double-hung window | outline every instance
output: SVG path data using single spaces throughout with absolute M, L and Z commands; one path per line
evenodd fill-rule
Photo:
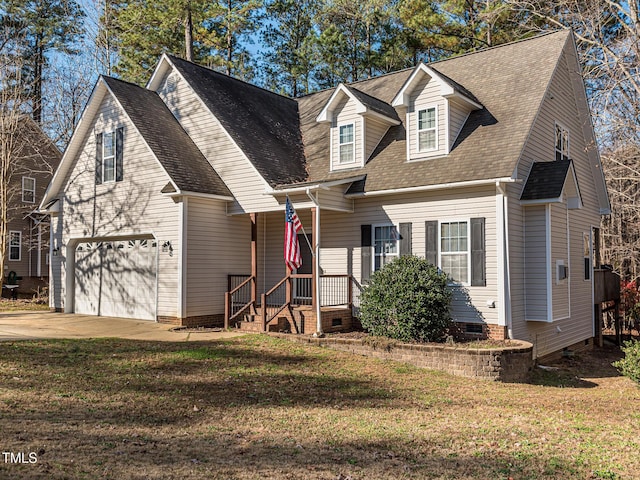
M 102 160 L 103 164 L 103 182 L 106 183 L 115 181 L 116 175 L 116 139 L 115 132 L 111 132 L 103 134 L 103 156 Z
M 418 120 L 417 124 L 418 130 L 418 151 L 421 152 L 429 151 L 437 149 L 437 130 L 436 107 L 429 107 L 431 108 L 423 109 L 418 111 Z
M 124 127 L 119 127 L 114 131 L 96 134 L 96 163 L 95 180 L 96 184 L 118 182 L 123 180 L 123 143 Z
M 375 252 L 374 271 L 378 270 L 398 257 L 398 243 L 399 235 L 396 227 L 392 225 L 386 226 L 378 226 L 374 227 L 374 242 Z
M 555 152 L 556 160 L 567 160 L 570 158 L 569 151 L 569 131 L 560 125 L 556 123 L 555 128 Z
M 354 129 L 354 123 L 339 126 L 339 164 L 349 164 L 355 162 L 355 152 Z
M 22 201 L 25 203 L 35 203 L 35 194 L 36 182 L 35 178 L 27 177 L 22 177 Z
M 18 231 L 9 231 L 9 260 L 16 261 L 21 261 L 21 248 L 22 232 Z
M 469 268 L 470 264 L 469 237 L 468 221 L 461 222 L 453 222 L 441 223 L 440 228 L 440 247 L 441 267 L 444 272 L 448 274 L 453 282 L 465 284 L 469 283 Z

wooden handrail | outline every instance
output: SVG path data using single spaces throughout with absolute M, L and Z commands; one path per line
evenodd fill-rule
M 228 293 L 231 295 L 232 295 L 245 286 L 255 278 L 251 276 L 248 278 Z
M 267 292 L 263 295 L 268 296 L 271 294 L 291 277 L 288 275 L 281 280 L 272 288 Z

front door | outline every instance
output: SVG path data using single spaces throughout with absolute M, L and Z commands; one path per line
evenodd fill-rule
M 308 278 L 296 278 L 293 282 L 293 303 L 307 305 L 312 303 L 312 279 Z M 298 239 L 302 261 L 302 265 L 296 270 L 295 274 L 312 274 L 313 264 L 313 256 L 309 244 L 312 243 L 312 236 L 308 235 L 309 243 L 306 241 L 304 234 L 298 234 Z

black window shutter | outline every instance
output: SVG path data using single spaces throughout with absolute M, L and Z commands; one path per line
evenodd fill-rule
M 98 133 L 100 134 L 96 134 L 96 148 L 95 171 L 95 184 L 102 184 L 102 152 L 103 154 L 102 146 L 103 140 L 102 133 Z
M 364 282 L 369 280 L 372 269 L 372 259 L 371 255 L 372 251 L 371 247 L 372 245 L 372 225 L 361 225 L 361 281 Z
M 425 257 L 428 262 L 435 266 L 438 266 L 438 221 L 425 221 L 425 230 L 426 244 Z
M 400 223 L 399 228 L 400 239 L 399 240 L 399 252 L 400 256 L 406 256 L 412 254 L 412 223 Z
M 470 223 L 471 235 L 471 286 L 486 286 L 486 271 L 485 236 L 485 218 L 472 218 Z
M 116 130 L 116 181 L 123 181 L 123 132 L 125 128 L 121 127 Z

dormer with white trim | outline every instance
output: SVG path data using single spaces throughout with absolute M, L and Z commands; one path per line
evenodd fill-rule
M 451 150 L 470 113 L 483 108 L 481 104 L 474 98 L 472 94 L 431 67 L 419 64 L 392 102 L 392 106 L 397 108 L 406 107 L 406 116 L 405 123 L 407 139 L 407 157 L 408 161 L 420 160 L 447 155 Z
M 340 83 L 316 119 L 317 123 L 330 123 L 330 167 L 331 171 L 363 167 L 370 157 L 390 127 L 401 123 L 394 108 L 379 99 L 370 96 L 352 87 Z

